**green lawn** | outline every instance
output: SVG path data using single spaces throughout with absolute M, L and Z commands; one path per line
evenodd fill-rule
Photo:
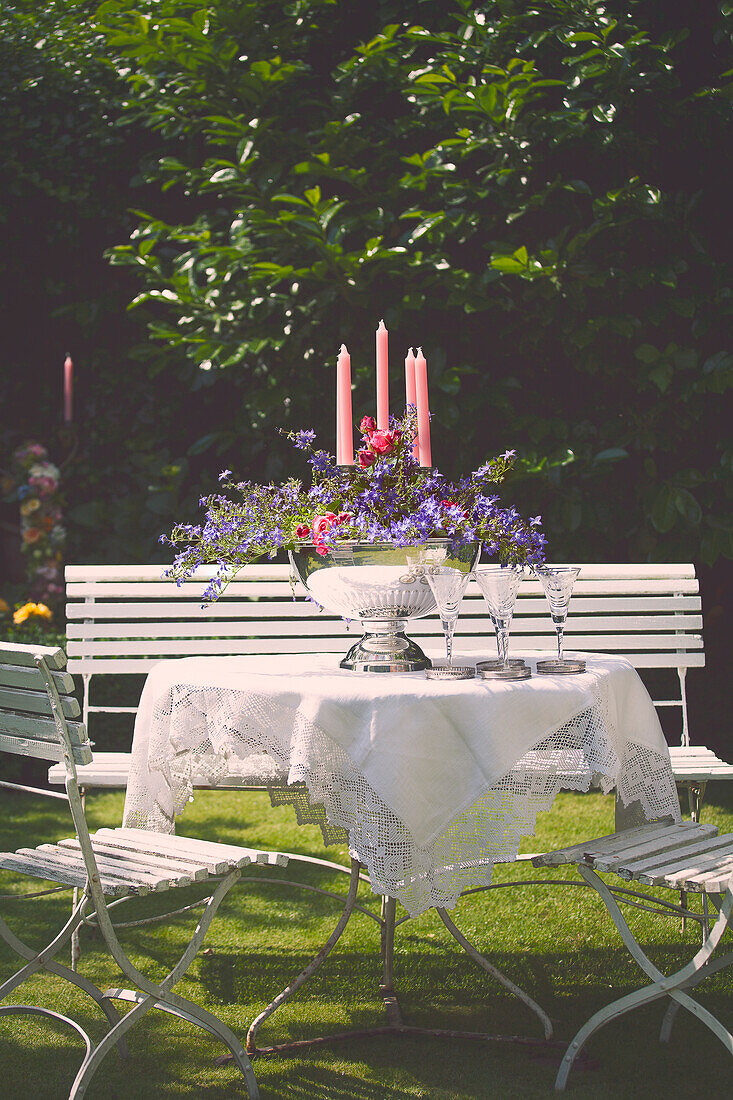
M 581 888 L 529 887 L 516 890 L 497 890 L 464 899 L 453 914 L 462 930 L 549 1012 L 559 1037 L 566 1040 L 595 1009 L 639 985 L 639 971 L 621 946 L 617 932 L 596 896 Z M 355 1041 L 254 1062 L 263 1100 L 396 1100 L 550 1096 L 555 1070 L 553 1059 L 518 1046 L 429 1039 L 390 1038 Z M 316 951 L 336 921 L 337 903 L 312 893 L 258 882 L 234 890 L 209 933 L 206 948 L 177 990 L 219 1014 L 238 1034 Z M 660 1046 L 656 1037 L 663 1010 L 659 1003 L 611 1024 L 589 1043 L 590 1065 L 571 1076 L 569 1093 L 578 1097 L 667 1097 L 681 1091 L 693 1097 L 716 1093 L 733 1074 L 731 1059 L 710 1032 L 687 1013 L 680 1012 L 669 1048 Z M 537 1019 L 474 965 L 449 936 L 434 913 L 398 928 L 394 975 L 408 1023 L 540 1037 Z M 220 1100 L 244 1094 L 237 1072 L 214 1062 L 223 1049 L 199 1030 L 161 1013 L 152 1013 L 130 1033 L 131 1059 L 124 1065 L 111 1053 L 91 1086 L 89 1098 L 203 1097 Z M 356 916 L 318 974 L 259 1033 L 262 1044 L 354 1027 L 380 1026 L 384 1022 L 379 998 L 378 927 L 364 916 Z M 65 1098 L 82 1055 L 81 1042 L 67 1029 L 33 1017 L 12 1017 L 0 1020 L 0 1094 L 5 1098 Z M 343 848 L 324 852 L 318 829 L 296 826 L 290 808 L 271 809 L 267 795 L 199 792 L 183 818 L 178 831 L 207 838 L 346 859 Z M 613 800 L 609 796 L 564 794 L 539 822 L 537 837 L 526 842 L 526 850 L 542 850 L 613 830 Z M 62 803 L 5 794 L 0 847 L 11 848 L 69 835 Z M 191 917 L 122 933 L 135 963 L 159 976 L 178 959 Z M 658 966 L 675 970 L 692 955 L 697 933 L 694 923 L 682 934 L 679 921 L 634 912 L 634 925 Z M 51 975 L 37 975 L 14 998 L 72 1014 L 98 1039 L 103 1031 L 97 1007 Z M 41 945 L 66 914 L 67 894 L 27 902 L 1 902 L 3 915 L 29 942 Z M 733 1020 L 731 970 L 714 976 L 701 988 L 700 999 L 730 1027 Z M 103 988 L 120 982 L 117 969 L 85 930 L 81 969 Z M 722 784 L 710 785 L 703 819 L 733 831 L 733 791 Z M 92 827 L 121 821 L 122 796 L 100 793 L 89 799 L 88 813 Z M 343 891 L 348 880 L 293 864 L 289 870 L 273 870 L 269 877 L 289 877 Z M 8 949 L 0 944 L 0 978 L 16 969 Z M 32 888 L 3 873 L 0 883 L 2 893 Z M 527 866 L 502 868 L 497 880 L 528 876 Z

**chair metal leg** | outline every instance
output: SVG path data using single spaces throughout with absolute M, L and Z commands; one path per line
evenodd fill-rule
M 0 1007 L 0 1016 L 13 1014 L 22 1015 L 37 1015 L 52 1019 L 70 1026 L 82 1039 L 86 1048 L 86 1055 L 89 1055 L 92 1049 L 92 1042 L 86 1031 L 73 1019 L 64 1015 L 42 1007 L 19 1004 Z
M 724 933 L 733 909 L 733 892 L 727 891 L 716 922 L 707 938 L 690 963 L 671 976 L 664 975 L 645 954 L 633 936 L 612 894 L 604 882 L 592 869 L 581 864 L 578 869 L 583 878 L 599 892 L 629 952 L 645 973 L 653 979 L 652 984 L 625 996 L 595 1013 L 577 1033 L 571 1042 L 562 1061 L 555 1083 L 556 1091 L 564 1090 L 572 1065 L 590 1036 L 611 1020 L 633 1009 L 667 996 L 692 1013 L 718 1037 L 728 1051 L 733 1055 L 733 1035 L 708 1011 L 682 991 L 695 985 L 712 971 L 709 960 Z M 673 1017 L 667 1024 L 670 1030 Z M 720 965 L 727 965 L 724 958 Z
M 40 969 L 44 969 L 61 977 L 84 992 L 93 999 L 104 1013 L 112 1027 L 122 1018 L 98 987 L 84 976 L 55 961 L 54 957 L 64 946 L 82 921 L 88 900 L 85 895 L 74 909 L 67 923 L 57 936 L 40 952 L 28 946 L 10 929 L 0 917 L 0 935 L 19 956 L 27 960 L 26 964 L 0 986 L 0 1001 L 21 985 L 25 980 Z M 39 1007 L 14 1004 L 0 1007 L 0 1016 L 21 1012 L 45 1015 L 65 1021 L 82 1036 L 87 1036 L 77 1023 L 69 1018 Z M 122 1039 L 118 1045 L 118 1053 L 123 1059 L 128 1056 L 127 1044 Z
M 694 975 L 692 980 L 687 984 L 694 985 L 712 974 L 729 966 L 733 965 L 733 952 L 729 952 L 725 955 L 710 961 L 702 968 L 698 975 Z M 659 1038 L 660 1042 L 666 1043 L 670 1041 L 672 1027 L 677 1015 L 680 1006 L 677 1001 L 671 1000 L 663 1019 Z
M 79 1070 L 68 1099 L 77 1100 L 84 1095 L 96 1071 L 113 1044 L 152 1008 L 159 1008 L 196 1024 L 222 1041 L 229 1049 L 245 1080 L 250 1100 L 259 1100 L 259 1091 L 251 1064 L 242 1044 L 230 1029 L 217 1017 L 182 997 L 172 992 L 172 988 L 188 970 L 204 940 L 207 931 L 220 905 L 233 885 L 239 880 L 241 872 L 235 869 L 222 880 L 210 898 L 187 947 L 178 962 L 159 984 L 154 983 L 137 969 L 121 948 L 106 910 L 96 913 L 99 926 L 112 955 L 126 976 L 138 986 L 139 990 L 110 989 L 104 995 L 108 1000 L 120 999 L 134 1002 L 134 1007 L 114 1025 L 94 1050 L 86 1057 Z
M 79 928 L 77 927 L 72 934 L 70 947 L 71 951 L 71 969 L 76 972 L 80 955 L 80 949 Z M 79 791 L 82 809 L 85 813 L 86 805 L 86 788 L 80 786 Z M 72 897 L 72 909 L 76 907 L 79 897 L 79 891 L 77 887 L 74 887 Z M 88 680 L 85 686 L 85 691 L 88 692 Z

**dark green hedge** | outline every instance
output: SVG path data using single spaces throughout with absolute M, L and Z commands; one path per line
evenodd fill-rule
M 477 5 L 466 0 L 392 0 L 352 6 L 325 0 L 220 0 L 206 7 L 183 0 L 115 2 L 90 15 L 83 42 L 37 50 L 31 57 L 66 88 L 56 55 L 75 48 L 89 110 L 82 130 L 88 198 L 66 202 L 76 233 L 109 247 L 113 266 L 82 291 L 85 304 L 115 302 L 78 326 L 92 337 L 79 419 L 84 445 L 70 492 L 77 553 L 85 560 L 152 558 L 155 535 L 177 519 L 194 519 L 197 500 L 225 465 L 241 476 L 278 476 L 298 469 L 274 428 L 314 426 L 331 445 L 335 352 L 345 339 L 357 370 L 356 409 L 372 412 L 373 330 L 383 315 L 392 335 L 395 395 L 404 347 L 422 342 L 430 363 L 436 459 L 450 473 L 465 471 L 490 453 L 516 446 L 525 457 L 524 476 L 508 490 L 524 505 L 543 512 L 555 552 L 581 559 L 715 559 L 732 554 L 723 398 L 731 380 L 729 260 L 725 240 L 730 137 L 729 15 L 715 3 L 504 1 Z M 68 156 L 53 179 L 52 234 L 60 234 L 62 179 L 76 179 L 77 158 Z M 144 345 L 117 316 L 119 302 L 134 297 L 151 339 Z M 44 125 L 36 136 L 19 131 L 25 158 L 45 164 Z M 21 238 L 29 216 L 18 187 L 7 203 L 7 215 Z M 69 2 L 45 7 L 59 26 L 87 5 Z M 36 277 L 53 278 L 38 250 L 27 260 Z M 39 105 L 61 130 L 59 98 Z M 54 300 L 47 289 L 33 306 L 47 316 Z M 132 235 L 126 241 L 125 207 L 137 207 Z

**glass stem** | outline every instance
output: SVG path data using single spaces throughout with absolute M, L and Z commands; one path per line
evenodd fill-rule
M 456 623 L 455 620 L 448 620 L 444 619 L 442 622 L 442 626 L 445 636 L 447 660 L 448 667 L 452 665 L 452 659 L 453 637 Z
M 507 622 L 497 621 L 496 626 L 497 644 L 498 656 L 503 669 L 507 667 L 509 638 L 509 625 Z
M 557 622 L 555 626 L 557 634 L 557 656 L 559 661 L 563 661 L 563 644 L 564 622 Z

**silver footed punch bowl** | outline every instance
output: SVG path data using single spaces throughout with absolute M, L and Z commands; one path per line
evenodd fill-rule
M 404 634 L 410 619 L 427 616 L 437 608 L 426 574 L 449 569 L 467 573 L 473 570 L 480 556 L 481 543 L 472 541 L 455 546 L 450 539 L 428 539 L 423 545 L 400 548 L 388 543 L 341 542 L 328 555 L 321 555 L 312 543 L 299 543 L 288 552 L 294 573 L 312 598 L 327 611 L 349 620 L 360 620 L 364 633 L 339 664 L 342 668 L 360 671 L 383 672 L 413 672 L 431 668 L 431 662 L 416 643 Z

